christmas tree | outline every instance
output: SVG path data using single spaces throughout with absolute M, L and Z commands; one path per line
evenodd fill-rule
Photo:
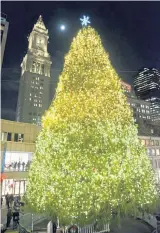
M 69 224 L 73 223 L 84 224 L 90 223 L 100 217 L 105 223 L 112 219 L 114 212 L 118 216 L 133 214 L 152 205 L 157 195 L 156 184 L 152 167 L 147 155 L 146 150 L 139 141 L 137 134 L 137 128 L 134 123 L 131 111 L 121 87 L 120 80 L 116 72 L 112 66 L 108 55 L 103 48 L 101 40 L 97 32 L 89 26 L 81 29 L 76 38 L 73 39 L 69 52 L 66 56 L 63 71 L 60 76 L 55 98 L 49 109 L 43 118 L 43 126 L 36 143 L 36 150 L 29 174 L 29 178 L 27 190 L 27 198 L 31 205 L 39 212 L 45 212 L 52 216 L 57 216 L 61 223 Z

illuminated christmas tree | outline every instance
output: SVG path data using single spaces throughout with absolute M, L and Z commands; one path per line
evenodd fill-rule
M 82 224 L 86 224 L 92 222 L 101 216 L 101 221 L 107 222 L 112 219 L 113 213 L 119 216 L 126 214 L 134 214 L 138 211 L 144 209 L 153 204 L 157 194 L 156 184 L 151 164 L 146 153 L 146 149 L 140 144 L 137 134 L 137 129 L 134 123 L 131 110 L 127 103 L 126 98 L 121 88 L 120 79 L 112 66 L 108 55 L 103 48 L 101 40 L 97 32 L 89 26 L 81 29 L 76 38 L 73 39 L 69 52 L 66 56 L 63 71 L 60 76 L 55 98 L 49 109 L 43 118 L 43 127 L 36 144 L 36 150 L 29 175 L 29 182 L 27 190 L 27 196 L 30 203 L 38 212 L 45 212 L 52 216 L 58 216 L 60 222 L 67 224 L 75 223 Z

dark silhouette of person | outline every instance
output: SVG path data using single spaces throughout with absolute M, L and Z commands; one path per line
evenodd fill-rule
M 22 165 L 22 170 L 24 171 L 25 166 L 25 162 L 23 162 Z
M 17 211 L 15 212 L 13 212 L 13 230 L 19 223 L 19 212 Z
M 20 169 L 21 164 L 19 160 L 18 165 L 18 172 Z
M 17 162 L 15 162 L 14 164 L 14 168 L 16 171 L 17 166 Z
M 9 210 L 9 197 L 8 192 L 6 196 L 5 194 L 6 204 Z
M 54 222 L 53 221 L 52 230 L 53 228 L 53 233 L 56 233 L 57 227 L 56 223 Z
M 12 161 L 11 166 L 13 169 L 14 167 L 14 163 Z
M 7 222 L 6 226 L 9 227 L 10 225 L 10 224 L 12 217 L 12 213 L 10 208 L 9 207 L 7 214 Z
M 26 169 L 28 172 L 29 166 L 29 160 L 26 165 Z

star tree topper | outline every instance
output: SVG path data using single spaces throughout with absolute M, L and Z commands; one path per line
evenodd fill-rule
M 86 25 L 90 24 L 89 17 L 87 16 L 83 16 L 83 18 L 80 18 L 82 26 L 88 26 Z

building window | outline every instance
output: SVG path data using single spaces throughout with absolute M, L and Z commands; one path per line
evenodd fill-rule
M 37 104 L 34 104 L 34 106 L 37 106 Z
M 32 66 L 32 72 L 35 73 L 36 69 L 36 63 L 37 62 L 33 61 Z
M 151 143 L 152 146 L 154 146 L 154 140 L 152 140 Z
M 7 141 L 7 132 L 2 132 L 1 137 L 2 142 L 3 141 Z
M 11 141 L 11 139 L 12 133 L 8 132 L 7 137 L 7 141 Z
M 158 146 L 159 146 L 159 141 L 157 140 L 155 140 L 155 145 Z
M 23 142 L 24 138 L 24 134 L 17 134 L 17 132 L 14 136 L 14 141 L 17 142 Z
M 156 149 L 156 155 L 159 156 L 160 154 L 160 149 Z
M 141 140 L 141 144 L 144 145 L 145 145 L 145 140 Z
M 40 63 L 37 63 L 36 66 L 36 72 L 39 73 L 40 73 Z
M 150 141 L 148 140 L 146 140 L 146 146 L 149 146 L 150 145 Z
M 41 125 L 41 117 L 39 115 L 37 121 L 38 125 Z
M 155 155 L 155 149 L 152 149 L 152 155 Z
M 152 150 L 151 149 L 147 149 L 148 155 L 151 156 L 152 154 Z
M 41 74 L 44 74 L 44 64 L 42 64 L 41 67 Z

